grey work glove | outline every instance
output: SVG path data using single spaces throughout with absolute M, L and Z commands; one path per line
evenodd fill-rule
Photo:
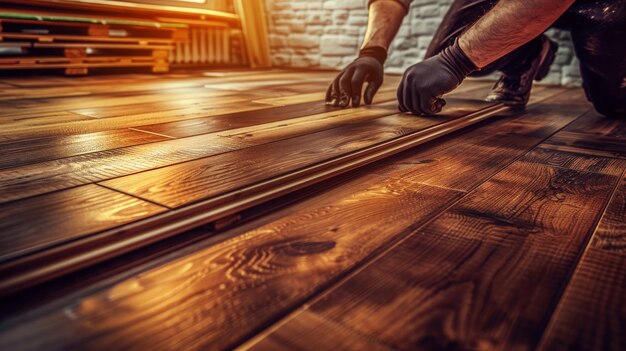
M 364 82 L 368 82 L 368 85 L 363 96 L 364 102 L 368 105 L 372 103 L 374 96 L 382 84 L 384 74 L 383 69 L 383 65 L 387 55 L 386 51 L 383 47 L 376 46 L 363 48 L 360 52 L 359 57 L 342 70 L 332 83 L 328 87 L 325 100 L 326 104 L 338 107 L 347 107 L 352 100 L 352 107 L 359 107 L 361 100 L 362 90 Z
M 475 64 L 467 57 L 458 44 L 458 39 L 455 43 L 438 54 L 408 68 L 405 72 L 397 91 L 397 95 L 400 111 L 423 115 L 431 115 L 440 112 L 445 104 L 443 95 L 453 90 L 471 73 L 477 70 Z

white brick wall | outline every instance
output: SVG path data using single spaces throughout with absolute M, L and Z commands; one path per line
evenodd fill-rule
M 367 0 L 265 0 L 267 7 L 272 58 L 275 65 L 279 66 L 302 67 L 341 68 L 353 60 L 356 56 L 366 29 L 367 21 Z M 391 47 L 385 71 L 401 73 L 409 66 L 421 60 L 435 31 L 452 0 L 414 0 L 398 34 Z M 567 85 L 580 85 L 578 62 L 573 53 L 569 33 L 555 30 L 551 30 L 547 33 L 561 45 L 550 74 L 543 82 Z

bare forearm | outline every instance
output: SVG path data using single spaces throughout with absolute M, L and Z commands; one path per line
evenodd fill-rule
M 541 34 L 553 23 L 570 7 L 574 0 L 502 0 L 459 38 L 459 44 L 465 53 L 476 66 L 481 68 L 514 50 Z
M 368 24 L 362 48 L 372 46 L 380 46 L 388 49 L 399 29 L 406 12 L 405 8 L 396 1 L 388 0 L 379 0 L 371 4 L 369 8 L 369 13 Z

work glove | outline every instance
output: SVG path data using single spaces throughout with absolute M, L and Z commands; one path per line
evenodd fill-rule
M 328 87 L 325 100 L 327 105 L 331 105 L 337 107 L 347 107 L 352 100 L 352 107 L 358 107 L 361 101 L 362 89 L 364 82 L 369 82 L 363 97 L 366 104 L 371 104 L 374 96 L 383 82 L 383 65 L 388 53 L 383 47 L 377 46 L 363 48 L 360 50 L 359 57 L 342 70 L 332 83 Z
M 445 105 L 445 101 L 442 96 L 456 88 L 471 73 L 477 70 L 475 64 L 467 57 L 458 44 L 458 40 L 438 54 L 408 68 L 405 72 L 397 91 L 397 95 L 400 111 L 423 115 L 430 115 L 438 113 Z

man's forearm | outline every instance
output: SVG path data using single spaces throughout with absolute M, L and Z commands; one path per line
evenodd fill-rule
M 399 29 L 406 12 L 406 8 L 396 1 L 392 0 L 379 0 L 372 3 L 369 7 L 369 13 L 368 24 L 362 48 L 374 46 L 379 46 L 388 49 Z
M 543 33 L 552 24 L 571 6 L 574 0 L 503 0 L 466 31 L 459 39 L 459 45 L 465 53 L 476 66 L 480 68 L 484 67 Z

